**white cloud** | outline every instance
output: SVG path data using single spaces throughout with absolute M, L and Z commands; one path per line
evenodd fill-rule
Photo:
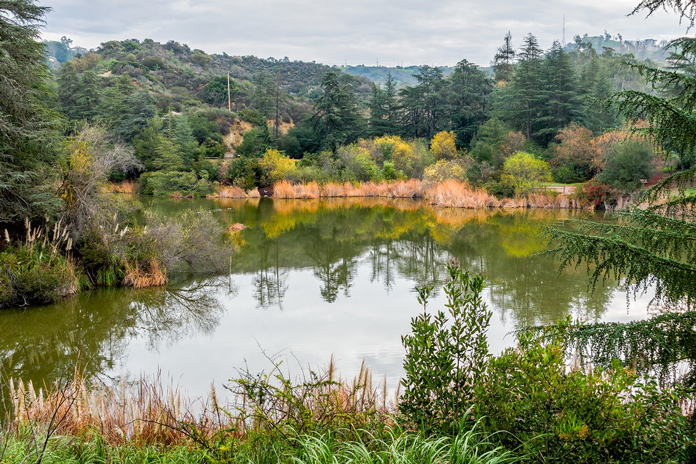
M 514 45 L 519 46 L 527 32 L 535 34 L 543 48 L 549 48 L 554 40 L 560 40 L 563 33 L 563 15 L 566 19 L 565 37 L 568 42 L 577 34 L 597 35 L 606 30 L 614 35 L 620 32 L 625 39 L 668 39 L 686 34 L 686 25 L 680 25 L 676 13 L 658 12 L 645 20 L 645 13 L 627 17 L 638 0 L 565 0 L 561 2 L 508 0 L 488 2 L 453 0 L 358 0 L 348 1 L 326 0 L 259 0 L 252 2 L 209 0 L 142 1 L 130 0 L 115 2 L 76 0 L 64 0 L 50 5 L 53 10 L 47 17 L 44 38 L 57 39 L 64 35 L 73 39 L 75 44 L 93 48 L 106 40 L 139 39 L 150 38 L 163 42 L 175 40 L 209 52 L 297 59 L 332 64 L 374 64 L 378 58 L 381 65 L 420 64 L 453 65 L 463 58 L 481 65 L 488 64 L 507 31 L 512 31 Z

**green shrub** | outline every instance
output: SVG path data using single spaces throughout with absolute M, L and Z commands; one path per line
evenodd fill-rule
M 147 186 L 145 191 L 151 190 L 154 196 L 164 197 L 178 194 L 185 197 L 190 196 L 194 196 L 198 197 L 203 196 L 210 192 L 210 183 L 208 180 L 208 172 L 202 169 L 198 176 L 192 171 L 188 172 L 172 171 L 161 171 L 150 173 L 147 179 Z
M 452 433 L 458 430 L 474 403 L 474 385 L 480 382 L 486 370 L 486 362 L 489 355 L 486 334 L 492 314 L 483 302 L 482 295 L 485 281 L 483 277 L 463 272 L 458 264 L 452 262 L 448 264 L 449 277 L 444 287 L 448 317 L 443 311 L 438 311 L 434 317 L 427 313 L 427 307 L 432 287 L 417 287 L 418 299 L 423 306 L 423 313 L 411 320 L 412 333 L 401 338 L 406 352 L 404 362 L 405 377 L 402 383 L 405 389 L 398 408 L 408 422 L 427 432 L 439 432 Z
M 24 243 L 14 247 L 9 247 L 0 254 L 0 307 L 7 307 L 15 305 L 44 304 L 53 302 L 63 297 L 76 293 L 79 286 L 79 275 L 72 262 L 64 256 L 57 250 L 53 251 L 47 247 L 33 241 L 29 243 Z
M 676 389 L 659 389 L 655 383 L 639 381 L 635 373 L 616 362 L 611 369 L 577 370 L 570 369 L 566 362 L 567 347 L 563 333 L 568 323 L 563 323 L 549 331 L 543 336 L 522 331 L 518 336 L 518 347 L 505 350 L 500 356 L 490 360 L 486 380 L 476 385 L 476 411 L 488 430 L 498 432 L 497 437 L 508 449 L 523 446 L 535 462 L 593 463 L 598 462 L 681 462 L 694 438 L 680 407 L 683 392 Z

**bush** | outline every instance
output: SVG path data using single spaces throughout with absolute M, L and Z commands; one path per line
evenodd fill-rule
M 605 157 L 605 164 L 604 169 L 599 176 L 600 181 L 626 193 L 633 191 L 641 187 L 641 179 L 649 179 L 652 175 L 654 171 L 653 163 L 654 159 L 654 155 L 650 144 L 646 141 L 638 139 L 630 139 L 622 142 L 616 143 L 610 148 Z
M 551 180 L 549 165 L 544 161 L 539 159 L 532 154 L 524 152 L 517 152 L 506 160 L 503 166 L 504 172 L 502 178 L 502 182 L 514 190 L 516 196 L 527 196 L 536 188 L 540 186 L 542 182 Z
M 175 195 L 180 195 L 186 197 L 190 196 L 199 197 L 207 195 L 211 190 L 211 186 L 208 180 L 208 175 L 207 171 L 203 170 L 199 172 L 200 178 L 192 171 L 188 172 L 172 171 L 161 171 L 150 173 L 147 179 L 147 185 L 144 190 L 151 191 L 154 196 L 165 197 Z
M 473 160 L 468 157 L 464 159 L 452 160 L 441 159 L 435 164 L 427 167 L 424 173 L 423 180 L 426 184 L 433 185 L 448 180 L 456 180 L 462 182 L 467 182 L 467 171 L 473 166 Z
M 509 348 L 499 356 L 490 360 L 486 379 L 476 386 L 476 411 L 488 430 L 498 432 L 497 437 L 508 448 L 524 447 L 534 462 L 594 463 L 599 462 L 682 462 L 694 438 L 678 403 L 684 392 L 674 389 L 660 390 L 654 382 L 641 383 L 631 370 L 621 367 L 618 361 L 608 370 L 595 369 L 586 371 L 569 369 L 566 362 L 567 347 L 563 333 L 568 323 L 562 323 L 543 334 L 519 333 L 517 349 Z
M 455 432 L 467 417 L 467 411 L 474 405 L 474 386 L 482 380 L 486 370 L 486 362 L 489 355 L 486 334 L 492 314 L 483 302 L 482 295 L 485 279 L 480 276 L 463 272 L 458 264 L 452 262 L 448 264 L 449 279 L 443 288 L 447 298 L 446 306 L 449 317 L 441 310 L 433 317 L 427 313 L 427 304 L 433 287 L 417 287 L 418 300 L 423 306 L 423 313 L 411 320 L 412 333 L 401 338 L 406 352 L 404 362 L 405 377 L 402 383 L 405 389 L 398 408 L 408 422 L 427 432 Z

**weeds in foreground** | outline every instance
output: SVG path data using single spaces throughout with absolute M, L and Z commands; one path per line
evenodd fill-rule
M 79 275 L 71 255 L 73 244 L 67 227 L 59 221 L 51 228 L 47 226 L 33 227 L 29 220 L 25 220 L 25 233 L 23 239 L 12 239 L 6 228 L 4 234 L 5 250 L 0 253 L 0 307 L 15 305 L 24 306 L 34 303 L 50 303 L 62 297 L 74 294 L 79 290 Z

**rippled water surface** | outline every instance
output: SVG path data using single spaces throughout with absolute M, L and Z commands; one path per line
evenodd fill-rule
M 240 201 L 153 201 L 148 207 L 173 216 L 190 209 L 211 210 L 223 227 L 237 222 L 249 226 L 236 237 L 241 250 L 232 258 L 230 275 L 176 277 L 167 288 L 146 290 L 112 289 L 93 291 L 51 306 L 0 311 L 0 361 L 7 375 L 38 383 L 71 374 L 76 361 L 86 365 L 87 373 L 98 373 L 106 377 L 157 375 L 185 387 L 194 396 L 206 394 L 212 382 L 221 385 L 246 366 L 254 372 L 270 368 L 269 358 L 283 359 L 289 371 L 325 366 L 333 354 L 338 371 L 349 377 L 357 373 L 363 359 L 378 379 L 386 376 L 389 388 L 395 388 L 400 377 L 403 352 L 400 337 L 409 331 L 410 318 L 421 310 L 412 289 L 419 284 L 443 282 L 446 262 L 454 256 L 468 269 L 484 273 L 488 279 L 486 299 L 493 313 L 489 335 L 492 350 L 497 352 L 514 341 L 510 332 L 521 326 L 552 322 L 569 314 L 579 319 L 620 321 L 647 317 L 648 294 L 627 304 L 627 294 L 613 282 L 600 282 L 590 294 L 585 268 L 569 269 L 559 275 L 553 259 L 537 254 L 543 250 L 541 235 L 544 227 L 589 214 L 569 211 L 476 211 L 433 208 L 421 202 L 374 200 L 254 200 Z M 430 304 L 433 310 L 443 307 L 440 291 Z

